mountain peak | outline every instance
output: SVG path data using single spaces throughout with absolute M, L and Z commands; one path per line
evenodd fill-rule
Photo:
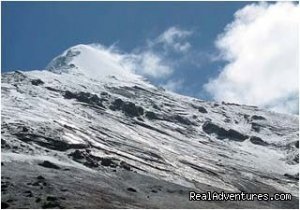
M 135 74 L 125 63 L 125 56 L 118 53 L 113 52 L 110 48 L 105 48 L 100 45 L 85 45 L 81 44 L 72 47 L 66 50 L 60 55 L 53 59 L 48 65 L 46 69 L 52 72 L 61 74 L 62 73 L 80 73 L 90 77 L 100 79 L 104 79 L 108 77 L 112 77 L 119 78 L 125 80 L 134 80 L 140 78 L 141 80 L 141 77 Z
M 50 63 L 47 71 L 35 71 L 2 73 L 1 118 L 1 170 L 5 186 L 1 196 L 4 203 L 10 208 L 43 208 L 47 207 L 72 208 L 121 208 L 139 208 L 144 206 L 151 208 L 293 208 L 299 209 L 299 125 L 298 116 L 285 115 L 263 110 L 257 107 L 228 103 L 222 103 L 203 101 L 173 93 L 153 86 L 131 71 L 130 65 L 126 64 L 127 56 L 108 48 L 90 45 L 77 45 L 67 50 Z M 191 202 L 188 198 L 190 192 L 208 192 L 206 191 L 232 193 L 247 192 L 282 193 L 292 196 L 292 200 L 271 202 L 260 201 L 244 202 L 229 201 Z M 10 198 L 17 202 L 7 202 Z M 24 186 L 30 189 L 24 192 Z M 35 202 L 38 197 L 42 202 Z M 105 198 L 99 200 L 94 197 Z

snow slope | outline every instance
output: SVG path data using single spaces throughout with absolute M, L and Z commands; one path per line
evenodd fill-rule
M 69 173 L 77 174 L 81 184 L 75 184 L 69 191 L 85 194 L 84 186 L 91 186 L 91 180 L 95 181 L 94 188 L 101 191 L 103 186 L 107 186 L 101 195 L 110 195 L 109 201 L 90 200 L 89 204 L 81 202 L 83 208 L 115 207 L 130 207 L 173 208 L 179 207 L 204 208 L 256 208 L 260 206 L 267 208 L 298 208 L 299 152 L 298 116 L 275 113 L 255 107 L 235 104 L 210 102 L 180 95 L 155 87 L 123 65 L 123 57 L 99 47 L 84 45 L 78 45 L 67 50 L 48 64 L 47 70 L 23 72 L 19 71 L 2 74 L 2 116 L 1 142 L 2 174 L 9 178 L 2 194 L 2 201 L 10 207 L 18 208 L 24 205 L 28 207 L 40 207 L 51 202 L 46 199 L 45 195 L 50 192 L 63 195 L 65 199 L 60 200 L 56 207 L 77 207 L 73 201 L 80 199 L 61 191 L 55 191 L 60 187 L 73 186 L 69 184 L 63 185 L 53 178 L 55 174 L 67 183 L 72 183 L 72 178 Z M 239 192 L 285 192 L 294 195 L 292 202 L 255 202 L 227 203 L 217 202 L 197 203 L 188 201 L 188 193 L 191 189 L 201 192 L 208 190 Z M 49 190 L 46 186 L 42 189 L 30 188 L 31 192 L 39 192 L 40 199 L 45 202 L 34 202 L 35 197 L 20 196 L 18 192 L 25 186 L 23 182 L 41 174 L 53 187 Z M 135 190 L 128 190 L 128 183 Z M 52 163 L 45 166 L 44 161 Z M 8 202 L 12 197 L 14 201 Z

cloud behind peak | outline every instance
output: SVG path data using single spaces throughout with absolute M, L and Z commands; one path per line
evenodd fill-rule
M 234 21 L 227 26 L 222 34 L 218 38 L 215 43 L 220 53 L 221 59 L 225 60 L 227 63 L 217 77 L 210 80 L 204 87 L 212 96 L 216 100 L 234 102 L 244 104 L 256 105 L 276 111 L 288 113 L 298 113 L 299 86 L 298 81 L 299 54 L 298 31 L 300 17 L 299 16 L 299 6 L 293 3 L 283 3 L 279 2 L 274 4 L 261 3 L 248 5 L 236 12 Z

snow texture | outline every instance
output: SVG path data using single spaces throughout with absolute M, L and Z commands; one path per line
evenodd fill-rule
M 298 208 L 299 152 L 298 116 L 281 114 L 254 107 L 229 103 L 214 103 L 176 94 L 154 86 L 122 65 L 121 58 L 116 57 L 99 48 L 85 45 L 78 45 L 67 50 L 48 65 L 47 70 L 26 72 L 18 71 L 2 74 L 2 136 L 1 140 L 2 154 L 2 175 L 12 178 L 13 185 L 2 190 L 2 201 L 13 208 L 24 207 L 41 207 L 39 203 L 26 201 L 27 197 L 22 198 L 12 193 L 20 191 L 23 185 L 21 177 L 28 179 L 41 174 L 50 180 L 54 187 L 71 187 L 73 173 L 75 182 L 76 176 L 80 177 L 82 185 L 77 184 L 69 191 L 83 190 L 94 183 L 94 188 L 103 190 L 105 195 L 111 195 L 110 202 L 91 200 L 87 203 L 78 204 L 76 194 L 61 201 L 56 207 L 111 208 L 125 207 L 132 208 L 138 207 L 165 208 L 257 208 L 258 206 L 266 208 Z M 188 201 L 188 188 L 198 191 L 213 190 L 236 192 L 284 192 L 293 194 L 293 202 L 259 203 L 252 202 L 229 203 L 225 204 L 221 202 L 194 203 Z M 155 182 L 163 189 L 171 188 L 182 189 L 185 193 L 174 194 L 160 193 L 167 199 L 163 199 L 150 195 L 147 189 L 156 186 Z M 128 184 L 139 191 L 139 195 L 133 193 L 125 196 L 126 188 Z M 57 170 L 56 176 L 66 182 L 65 186 L 53 179 Z M 42 168 L 52 166 L 49 162 L 61 169 Z M 10 203 L 6 200 L 12 197 L 17 200 Z M 43 194 L 47 191 L 39 189 Z

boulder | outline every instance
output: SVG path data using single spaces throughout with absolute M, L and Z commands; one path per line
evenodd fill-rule
M 269 144 L 261 139 L 260 137 L 252 136 L 250 138 L 250 142 L 254 144 L 264 146 L 268 146 Z
M 31 80 L 31 84 L 37 86 L 42 85 L 45 83 L 40 79 L 33 79 L 35 80 Z
M 228 139 L 236 141 L 243 141 L 247 139 L 248 137 L 249 136 L 240 133 L 232 129 L 227 130 L 211 122 L 208 121 L 204 123 L 202 127 L 203 131 L 208 134 L 215 134 L 217 138 L 222 140 L 223 139 Z
M 199 108 L 198 106 L 198 111 L 202 113 L 208 113 L 206 109 L 205 108 L 200 106 Z
M 157 115 L 153 112 L 149 111 L 146 111 L 145 114 L 146 117 L 151 120 L 154 119 L 158 119 Z
M 254 115 L 250 118 L 253 120 L 266 120 L 266 118 L 261 116 L 255 115 Z
M 49 161 L 45 161 L 47 160 L 43 161 L 44 162 L 37 164 L 39 165 L 47 168 L 56 169 L 60 169 L 60 167 L 53 163 Z

